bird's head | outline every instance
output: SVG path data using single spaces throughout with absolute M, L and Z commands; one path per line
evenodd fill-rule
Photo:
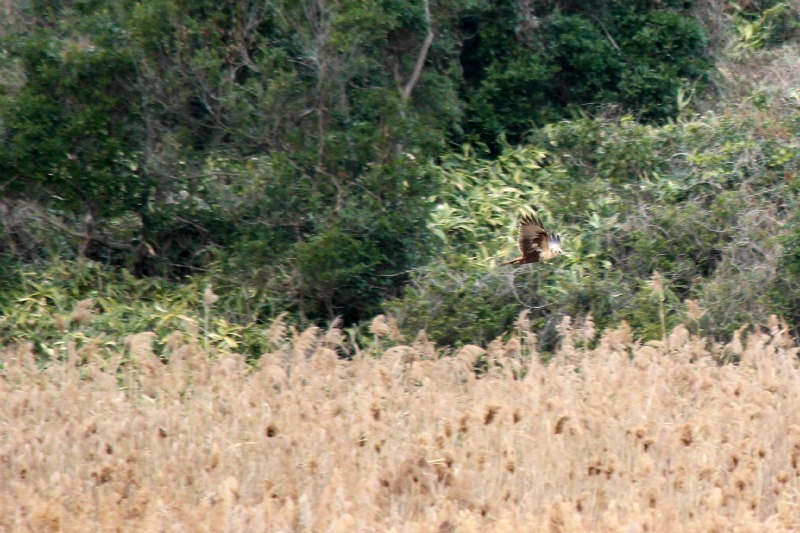
M 556 234 L 550 234 L 549 244 L 552 252 L 557 255 L 561 255 L 563 252 L 561 245 L 561 239 L 560 235 Z

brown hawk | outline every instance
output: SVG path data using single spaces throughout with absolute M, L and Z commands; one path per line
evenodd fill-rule
M 548 232 L 538 218 L 534 215 L 528 215 L 521 218 L 520 223 L 518 241 L 518 245 L 522 256 L 516 259 L 501 264 L 500 266 L 511 264 L 523 264 L 532 263 L 549 260 L 563 253 L 561 246 L 561 240 L 560 236 L 552 232 Z

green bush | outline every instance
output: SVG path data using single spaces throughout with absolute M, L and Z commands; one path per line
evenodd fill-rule
M 450 344 L 487 343 L 501 332 L 511 330 L 516 314 L 527 309 L 543 350 L 552 349 L 557 341 L 556 328 L 566 314 L 579 321 L 590 314 L 599 330 L 626 320 L 641 339 L 658 339 L 685 316 L 687 299 L 708 310 L 699 325 L 704 332 L 724 339 L 743 323 L 765 321 L 775 309 L 783 309 L 787 320 L 792 319 L 797 289 L 791 281 L 794 217 L 785 207 L 798 205 L 794 182 L 775 178 L 798 173 L 797 142 L 790 136 L 780 140 L 755 134 L 763 123 L 751 123 L 749 117 L 730 114 L 659 126 L 643 126 L 632 121 L 582 120 L 554 124 L 536 134 L 533 145 L 506 148 L 495 160 L 487 160 L 471 149 L 444 159 L 438 167 L 444 187 L 432 223 L 443 247 L 442 257 L 426 269 L 418 271 L 404 297 L 386 305 L 409 330 L 425 326 L 431 339 Z M 535 208 L 546 225 L 563 235 L 565 255 L 547 264 L 496 267 L 516 254 L 516 227 L 521 208 Z M 656 298 L 649 281 L 656 271 L 661 275 L 664 295 Z M 460 307 L 468 320 L 453 316 Z M 782 126 L 794 127 L 790 116 Z
M 0 182 L 8 195 L 21 195 L 30 200 L 41 200 L 61 210 L 88 213 L 99 219 L 139 209 L 150 184 L 136 163 L 136 152 L 140 147 L 135 139 L 139 131 L 137 101 L 131 90 L 135 68 L 132 56 L 120 44 L 120 40 L 107 35 L 114 30 L 108 27 L 105 31 L 106 43 L 74 40 L 46 31 L 10 42 L 7 52 L 14 56 L 25 78 L 25 85 L 15 93 L 0 96 L 0 119 L 4 127 L 0 141 Z

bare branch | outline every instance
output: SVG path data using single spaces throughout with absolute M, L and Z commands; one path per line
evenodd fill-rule
M 59 220 L 55 217 L 44 214 L 42 214 L 41 219 L 55 229 L 67 235 L 86 242 L 86 243 L 93 242 L 98 244 L 106 248 L 117 251 L 132 251 L 136 248 L 132 244 L 113 241 L 106 236 L 99 233 L 95 230 L 93 217 L 87 216 L 84 222 L 85 228 L 84 232 L 75 231 Z
M 418 55 L 414 69 L 410 78 L 401 91 L 401 96 L 403 103 L 407 103 L 410 98 L 411 94 L 419 80 L 431 45 L 434 38 L 429 4 L 429 0 L 423 0 L 425 15 L 425 19 L 428 30 L 425 39 Z
M 608 31 L 605 26 L 599 18 L 595 16 L 594 18 L 601 28 L 605 34 L 610 43 L 614 48 L 618 54 L 622 53 L 621 49 Z

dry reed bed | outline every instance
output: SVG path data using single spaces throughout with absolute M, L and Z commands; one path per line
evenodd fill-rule
M 565 328 L 563 348 L 548 365 L 539 364 L 529 332 L 483 349 L 468 346 L 453 357 L 439 357 L 422 335 L 413 345 L 387 348 L 379 359 L 362 353 L 349 362 L 336 358 L 339 331 L 292 333 L 278 327 L 272 352 L 264 355 L 258 368 L 248 369 L 238 355 L 208 355 L 197 341 L 174 334 L 168 345 L 169 365 L 162 364 L 152 353 L 150 333 L 131 337 L 125 354 L 105 355 L 95 347 L 71 352 L 68 361 L 37 369 L 28 346 L 2 351 L 3 377 L 0 383 L 0 529 L 6 531 L 467 531 L 780 531 L 800 528 L 800 382 L 796 350 L 777 329 L 712 349 L 680 327 L 671 334 L 668 348 L 634 344 L 627 329 L 607 333 L 594 351 L 573 348 L 578 331 Z M 477 380 L 470 366 L 479 358 L 489 361 L 488 371 Z M 720 366 L 713 359 L 724 352 L 742 362 Z

